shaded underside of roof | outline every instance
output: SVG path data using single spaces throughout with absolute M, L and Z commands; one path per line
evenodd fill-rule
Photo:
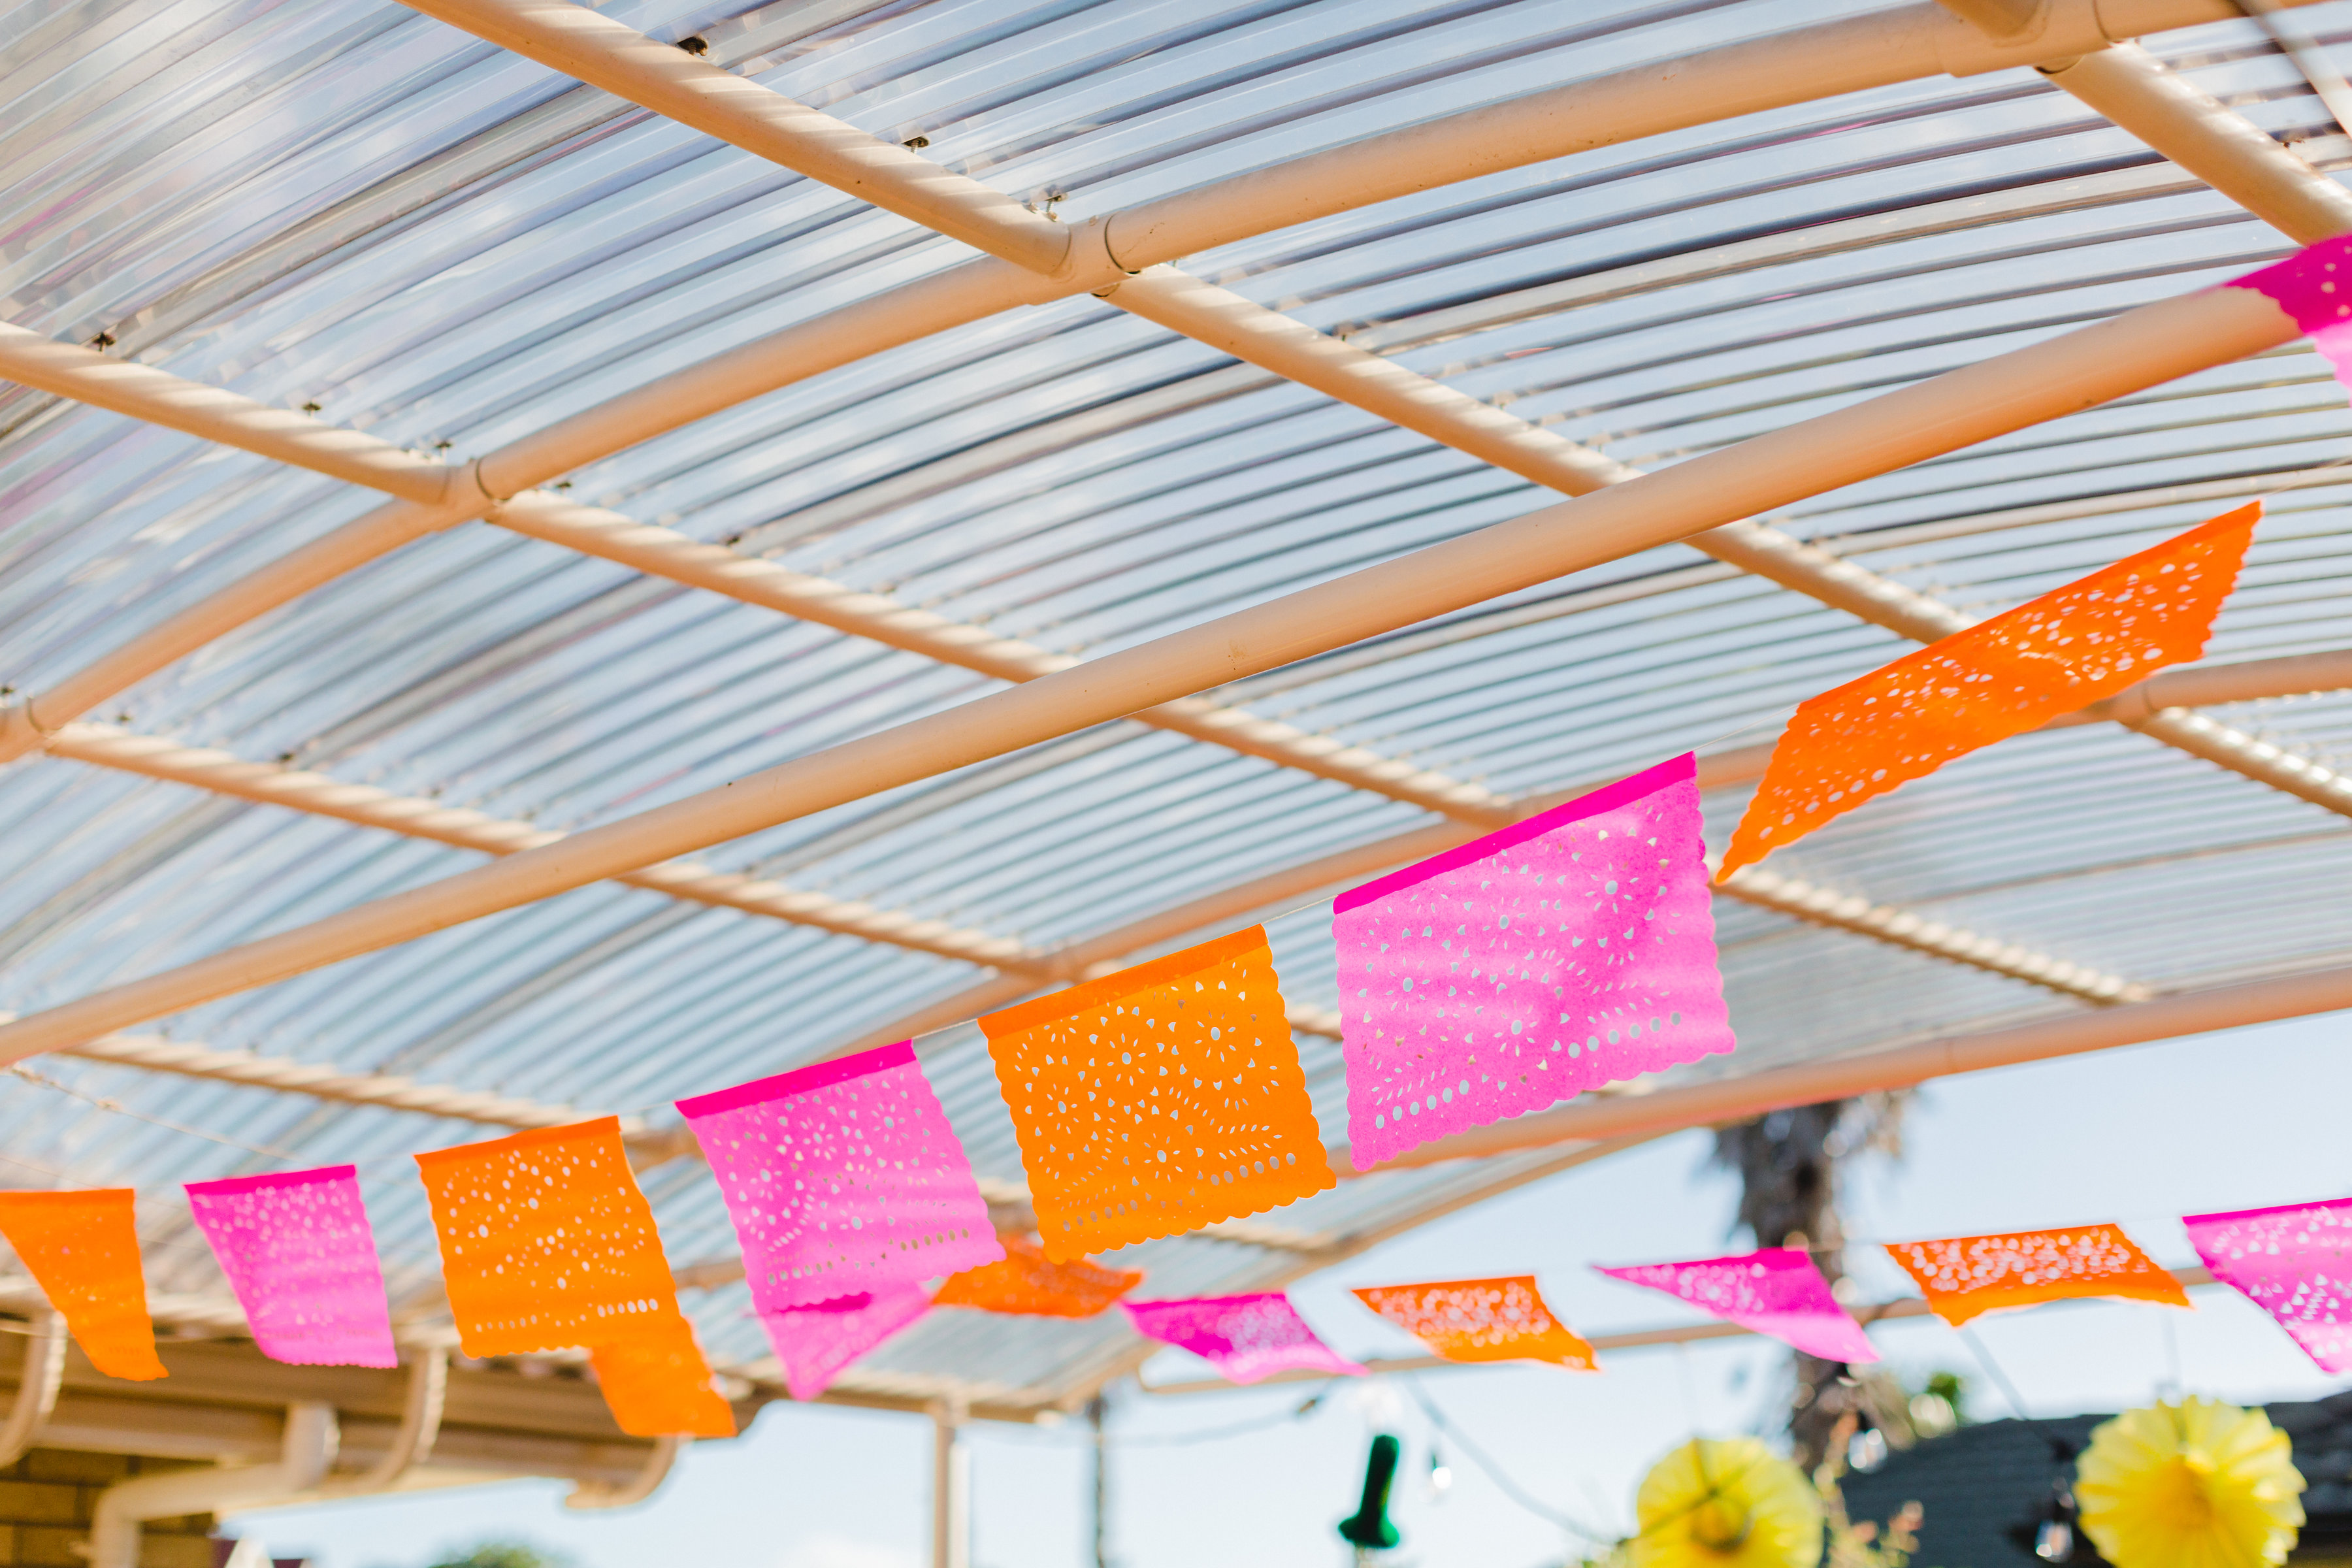
M 388 3 L 114 0 L 0 7 L 0 319 L 460 459 L 714 353 L 964 259 L 960 246 Z M 2029 72 L 1884 88 L 1475 179 L 1187 258 L 1187 268 L 1637 467 L 1662 466 L 2285 255 L 2285 240 Z M 1536 487 L 1084 297 L 1000 315 L 798 383 L 570 475 L 573 497 L 1085 658 L 1543 505 Z M 986 678 L 470 522 L 409 544 L 143 682 L 102 717 L 154 735 L 564 830 L 607 821 L 969 699 Z M 1819 18 L 1790 0 L 1156 4 L 828 0 L 756 11 L 628 3 L 607 11 L 667 41 L 737 18 L 759 80 L 1066 217 L 1107 211 L 1381 129 Z M 225 1048 L 635 1114 L 817 1057 L 982 975 L 956 960 L 604 883 L 194 1011 L 167 1032 Z M 2169 991 L 2297 972 L 2352 952 L 2352 822 L 2110 725 L 2033 734 L 1957 763 L 1775 857 L 1772 868 Z M 1265 716 L 1517 797 L 1771 735 L 1795 702 L 1900 653 L 1893 633 L 1670 546 L 1216 693 Z M 1427 822 L 1418 807 L 1125 721 L 772 828 L 712 852 L 709 863 L 1048 950 L 1280 867 Z M 2159 492 L 2337 461 L 2352 422 L 2326 363 L 2301 343 L 1811 500 L 1769 521 L 1975 616 L 2006 608 L 2221 510 Z M 22 1014 L 478 864 L 474 853 L 53 758 L 0 771 L 0 1009 Z M 134 421 L 15 388 L 0 391 L 0 683 L 29 691 L 369 506 L 373 496 Z M 396 1298 L 430 1300 L 437 1262 L 409 1152 L 481 1135 L 472 1125 L 54 1058 L 0 1084 L 0 1183 L 140 1186 L 155 1289 L 219 1293 L 175 1183 L 294 1163 L 357 1161 Z M 2044 989 L 1724 901 L 1717 924 L 1738 1050 L 1681 1075 L 1726 1074 L 2081 1007 Z M 2346 479 L 2278 497 L 2207 653 L 2223 663 L 2337 647 L 2352 586 Z M 1125 1327 L 938 1313 L 860 1369 L 876 1388 L 957 1384 L 1062 1401 L 1133 1353 Z M 1360 1240 L 1559 1164 L 1559 1152 L 1367 1177 L 1262 1219 L 1326 1247 Z M 2156 41 L 2192 80 L 2322 161 L 2348 153 L 2294 68 L 2246 25 Z M 1018 1183 L 1018 1151 L 975 1029 L 926 1038 L 925 1064 L 982 1175 Z M 1210 1293 L 1288 1279 L 1316 1253 L 1200 1236 L 1129 1249 L 1151 1295 Z M 2217 710 L 2231 724 L 2332 766 L 2352 765 L 2352 698 L 2322 695 Z M 733 1252 L 708 1174 L 678 1161 L 646 1175 L 675 1262 Z M 1288 1001 L 1336 1005 L 1328 904 L 1265 911 Z M 717 1360 L 757 1370 L 765 1352 L 739 1285 L 688 1299 Z M 1299 1036 L 1325 1137 L 1345 1139 L 1337 1044 Z M 1745 800 L 1737 787 L 1706 802 L 1718 848 Z

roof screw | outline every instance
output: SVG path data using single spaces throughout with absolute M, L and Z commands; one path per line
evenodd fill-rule
M 115 346 L 117 340 L 109 332 L 101 331 L 91 340 L 93 347 L 102 351 Z
M 705 38 L 696 36 L 678 40 L 677 47 L 683 51 L 697 58 L 707 57 L 709 46 Z
M 299 405 L 301 412 L 315 416 L 322 411 L 322 405 L 315 401 L 307 401 Z
M 907 148 L 919 151 L 929 147 L 930 143 L 929 139 L 924 135 L 918 135 L 908 139 L 901 144 Z

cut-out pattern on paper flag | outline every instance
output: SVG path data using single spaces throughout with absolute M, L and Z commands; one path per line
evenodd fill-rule
M 157 1380 L 169 1374 L 156 1355 L 135 1224 L 133 1189 L 0 1192 L 0 1229 L 95 1368 L 106 1375 L 133 1381 Z
M 908 1043 L 899 1043 L 677 1103 L 709 1159 L 741 1246 L 755 1310 L 827 1301 L 887 1285 L 912 1283 L 993 1261 L 1003 1256 L 966 1157 Z
M 2333 366 L 2338 382 L 2352 390 L 2352 237 L 2336 237 L 2316 243 L 2287 259 L 2231 280 L 2226 286 L 2246 289 L 2268 296 L 2297 323 Z
M 610 1411 L 623 1432 L 638 1436 L 731 1437 L 737 1434 L 731 1408 L 715 1388 L 711 1372 L 686 1318 L 672 1311 L 635 1326 L 627 1339 L 591 1348 L 591 1365 Z
M 1335 910 L 1352 1160 L 1361 1171 L 1434 1139 L 1546 1107 L 1583 1090 L 1734 1048 L 1716 956 L 1695 757 L 1685 755 L 1339 896 Z
M 1801 703 L 1779 742 L 1722 863 L 1724 876 L 1803 837 L 1859 805 L 1964 755 L 2113 695 L 2168 666 L 2200 656 L 2215 615 L 2232 589 L 2262 508 L 2256 501 Z
M 1957 1327 L 1985 1312 L 2066 1299 L 2118 1298 L 2189 1306 L 2179 1281 L 2147 1257 L 2118 1226 L 2109 1224 L 2065 1229 L 1886 1244 L 1885 1250 L 1909 1273 L 1937 1316 Z
M 244 1310 L 257 1345 L 269 1358 L 292 1364 L 394 1367 L 399 1363 L 390 1324 L 385 1289 L 370 1225 L 352 1165 L 186 1184 L 191 1210 Z
M 1864 1364 L 1880 1359 L 1862 1328 L 1836 1301 L 1826 1280 L 1807 1252 L 1792 1248 L 1768 1248 L 1749 1254 L 1715 1259 L 1600 1269 L 1604 1275 L 1664 1291 L 1697 1308 L 1827 1361 Z
M 1420 1339 L 1433 1353 L 1449 1361 L 1470 1363 L 1534 1360 L 1587 1371 L 1598 1370 L 1591 1345 L 1562 1325 L 1548 1310 L 1531 1276 L 1356 1289 L 1353 1293 L 1375 1312 Z
M 946 1280 L 933 1300 L 934 1306 L 971 1308 L 1006 1314 L 1083 1319 L 1101 1313 L 1143 1279 L 1143 1271 L 1110 1269 L 1086 1259 L 1057 1263 L 1048 1258 L 1041 1246 L 1024 1237 L 1010 1232 L 999 1236 L 1005 1255 L 1002 1260 L 961 1272 Z
M 795 1401 L 815 1400 L 856 1360 L 926 1315 L 932 1302 L 919 1285 L 893 1285 L 829 1302 L 774 1310 L 758 1314 L 773 1350 L 785 1371 L 787 1389 Z
M 465 1354 L 483 1357 L 611 1343 L 676 1309 L 675 1287 L 650 1208 L 629 1168 L 614 1117 L 415 1155 L 429 1199 L 442 1254 L 446 1287 Z
M 1339 1375 L 1362 1375 L 1366 1368 L 1338 1354 L 1319 1339 L 1281 1292 L 1121 1303 L 1139 1333 L 1202 1356 L 1234 1384 L 1253 1384 L 1286 1370 L 1319 1371 Z
M 1045 1255 L 1056 1263 L 1277 1207 L 1336 1184 L 1317 1127 L 1263 929 L 1255 927 L 980 1019 L 1018 1139 Z
M 2331 1373 L 2352 1372 L 2352 1198 L 2268 1208 L 2184 1216 L 2189 1240 L 2212 1274 L 2267 1311 L 2318 1366 Z

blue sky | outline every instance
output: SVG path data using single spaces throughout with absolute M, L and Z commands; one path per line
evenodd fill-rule
M 2352 1148 L 2344 1137 L 2345 1014 L 1973 1076 L 1930 1086 L 1911 1121 L 1907 1157 L 1859 1167 L 1846 1204 L 1853 1233 L 1869 1241 L 2116 1219 L 2165 1263 L 2193 1263 L 2178 1215 L 2352 1194 Z M 420 1568 L 443 1548 L 502 1535 L 560 1549 L 583 1568 L 686 1560 L 748 1568 L 919 1568 L 926 1560 L 929 1428 L 919 1417 L 772 1405 L 743 1439 L 696 1447 L 654 1502 L 619 1514 L 566 1515 L 554 1484 L 522 1483 L 249 1516 L 236 1527 L 326 1568 Z M 1407 1452 L 1394 1513 L 1406 1536 L 1401 1566 L 1523 1568 L 1559 1559 L 1563 1532 L 1512 1503 L 1459 1447 L 1440 1438 L 1456 1482 L 1441 1502 L 1426 1487 L 1431 1424 L 1402 1381 L 1336 1385 L 1311 1413 L 1293 1418 L 1316 1384 L 1171 1399 L 1124 1390 L 1113 1412 L 1112 1528 L 1116 1557 L 1129 1568 L 1282 1568 L 1346 1561 L 1331 1524 L 1350 1508 L 1369 1433 L 1400 1432 Z M 1405 1342 L 1353 1302 L 1348 1286 L 1534 1271 L 1557 1311 L 1588 1333 L 1693 1319 L 1667 1298 L 1594 1276 L 1590 1267 L 1726 1251 L 1735 1189 L 1706 1164 L 1706 1136 L 1690 1132 L 1569 1173 L 1434 1224 L 1302 1283 L 1293 1298 L 1329 1341 L 1357 1355 L 1399 1351 Z M 1762 1341 L 1616 1354 L 1597 1376 L 1518 1367 L 1427 1373 L 1417 1386 L 1528 1493 L 1594 1529 L 1622 1528 L 1638 1475 L 1686 1433 L 1755 1430 L 1779 1395 L 1782 1352 Z M 2117 1408 L 2171 1387 L 2249 1402 L 2336 1391 L 2262 1313 L 2226 1290 L 2202 1290 L 2191 1313 L 2144 1304 L 2070 1304 L 1980 1321 L 1977 1332 L 2035 1415 Z M 1084 1568 L 1088 1470 L 1082 1430 L 974 1428 L 975 1568 Z M 1968 1375 L 1976 1415 L 2009 1414 L 1956 1334 L 1929 1320 L 1880 1326 L 1874 1334 L 1889 1361 L 1914 1372 L 1948 1366 Z M 1878 1296 L 1908 1293 L 1884 1255 L 1858 1245 L 1852 1261 Z M 1197 1374 L 1201 1363 L 1172 1351 L 1146 1371 L 1156 1381 Z M 1250 1428 L 1203 1442 L 1167 1440 L 1235 1426 Z

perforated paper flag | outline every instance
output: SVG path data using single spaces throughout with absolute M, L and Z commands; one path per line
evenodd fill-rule
M 2200 656 L 2218 609 L 2233 586 L 2262 509 L 2257 501 L 1906 657 L 1864 678 L 1805 700 L 1783 732 L 1723 861 L 1723 875 L 1801 838 L 1855 806 L 1959 757 L 2120 691 L 2168 665 Z
M 1361 1375 L 1367 1369 L 1337 1354 L 1317 1336 L 1281 1292 L 1121 1303 L 1138 1331 L 1148 1337 L 1184 1349 L 1211 1362 L 1228 1381 L 1245 1385 L 1289 1370 L 1319 1371 L 1339 1375 Z
M 1549 1106 L 1579 1091 L 1734 1048 L 1716 957 L 1695 759 L 1688 754 L 1344 894 L 1334 902 L 1352 1158 L 1361 1171 L 1425 1142 Z
M 628 1167 L 615 1117 L 415 1155 L 427 1193 L 441 1248 L 446 1290 L 465 1354 L 482 1357 L 612 1343 L 676 1310 L 675 1286 L 651 1212 Z
M 1418 1338 L 1435 1354 L 1450 1361 L 1474 1363 L 1530 1359 L 1586 1371 L 1598 1370 L 1591 1345 L 1559 1323 L 1544 1303 L 1532 1276 L 1356 1289 L 1353 1293 L 1375 1312 Z
M 922 1317 L 931 1307 L 928 1294 L 917 1285 L 891 1285 L 832 1302 L 781 1309 L 759 1313 L 773 1351 L 785 1370 L 787 1389 L 795 1400 L 815 1400 L 856 1361 Z
M 2251 289 L 2272 298 L 2313 340 L 2315 345 L 2333 364 L 2337 380 L 2352 388 L 2352 237 L 2337 237 L 2315 244 L 2285 260 L 2231 280 L 2227 286 Z
M 2330 1373 L 2352 1373 L 2352 1198 L 2183 1217 L 2189 1239 L 2211 1273 L 2271 1314 L 2315 1363 Z
M 300 1172 L 186 1184 L 191 1210 L 246 1313 L 257 1346 L 269 1358 L 292 1364 L 394 1367 L 398 1364 L 383 1277 L 353 1166 L 342 1165 Z
M 1956 1327 L 1984 1312 L 2068 1299 L 2116 1298 L 2154 1301 L 2186 1307 L 2189 1304 L 2178 1280 L 2147 1257 L 2118 1226 L 2109 1224 L 2055 1230 L 1887 1244 L 1885 1248 L 1918 1285 L 1931 1310 Z
M 0 1228 L 93 1366 L 109 1376 L 139 1382 L 168 1376 L 156 1354 L 135 1226 L 132 1188 L 47 1192 L 0 1192 Z
M 1825 1360 L 1855 1363 L 1875 1362 L 1879 1357 L 1862 1329 L 1836 1301 L 1825 1279 L 1806 1252 L 1791 1248 L 1769 1248 L 1745 1255 L 1706 1260 L 1600 1269 L 1604 1275 L 1662 1290 L 1702 1310 Z
M 821 1302 L 892 1284 L 913 1283 L 993 1261 L 1004 1256 L 963 1151 L 908 1043 L 899 1043 L 678 1102 L 711 1166 L 739 1237 L 756 1310 Z
M 1058 1262 L 1271 1209 L 1336 1184 L 1310 1106 L 1263 929 L 1254 928 L 980 1019 L 1021 1147 L 1045 1254 Z
M 949 1278 L 933 1299 L 934 1305 L 970 1308 L 1008 1314 L 1083 1319 L 1101 1313 L 1144 1279 L 1143 1271 L 1107 1268 L 1085 1258 L 1059 1264 L 1047 1258 L 1041 1246 L 1025 1237 L 1007 1232 L 999 1237 L 1006 1256 L 1001 1260 Z
M 642 1436 L 731 1437 L 737 1434 L 731 1409 L 714 1386 L 713 1376 L 686 1318 L 673 1310 L 635 1325 L 628 1339 L 591 1348 L 591 1365 L 609 1409 L 624 1433 Z

